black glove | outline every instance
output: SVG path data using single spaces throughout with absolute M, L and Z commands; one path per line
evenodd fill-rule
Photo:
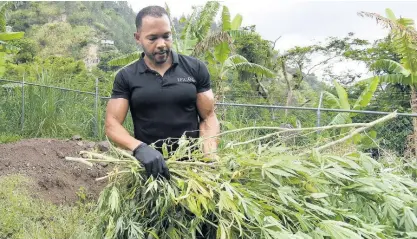
M 169 180 L 170 178 L 170 174 L 164 158 L 162 154 L 158 151 L 152 148 L 146 144 L 142 142 L 138 147 L 134 149 L 133 153 L 136 159 L 140 162 L 141 162 L 145 169 L 147 173 L 147 176 L 154 175 L 152 176 L 156 179 L 159 175 L 165 176 L 164 177 Z

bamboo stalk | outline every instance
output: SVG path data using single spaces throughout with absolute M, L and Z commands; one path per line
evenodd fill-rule
M 65 157 L 66 160 L 71 161 L 82 163 L 87 165 L 91 167 L 93 167 L 93 164 L 87 161 L 85 160 L 87 159 L 81 158 L 69 157 Z
M 136 158 L 132 155 L 129 154 L 125 151 L 119 148 L 115 147 L 113 147 L 113 149 L 122 155 L 129 158 L 133 160 L 136 160 Z
M 83 158 L 68 157 L 65 159 L 70 158 L 71 161 L 76 161 L 84 163 L 84 162 L 88 163 L 92 162 L 96 162 L 113 163 L 130 163 L 134 162 L 131 160 L 127 160 L 111 159 L 99 159 L 87 158 L 89 159 Z
M 392 113 L 381 118 L 376 120 L 369 123 L 365 126 L 357 129 L 353 131 L 348 135 L 335 141 L 333 141 L 329 143 L 316 148 L 314 148 L 318 151 L 325 149 L 345 141 L 351 138 L 357 134 L 366 130 L 378 124 L 392 119 L 398 116 L 396 111 Z
M 192 162 L 176 161 L 167 161 L 167 164 L 173 164 L 182 165 L 187 166 L 185 165 L 193 166 L 197 166 L 210 167 L 214 168 L 216 167 L 216 163 L 212 163 L 196 162 Z
M 355 127 L 364 127 L 368 125 L 368 123 L 352 123 L 350 124 L 332 125 L 317 127 L 296 128 L 291 128 L 275 127 L 263 126 L 255 127 L 257 126 L 252 127 L 248 127 L 231 130 L 225 131 L 216 135 L 204 138 L 206 139 L 218 137 L 227 134 L 241 132 L 241 131 L 254 130 L 266 129 L 271 130 L 278 130 L 281 132 L 297 132 L 301 131 L 318 130 L 324 130 L 342 128 Z M 270 135 L 275 134 L 279 132 L 277 132 L 273 133 Z
M 105 176 L 98 178 L 95 179 L 95 181 L 101 181 L 113 176 L 115 176 L 119 174 L 126 173 L 131 173 L 131 171 L 119 171 L 116 173 L 111 173 Z
M 92 157 L 95 157 L 97 159 L 102 159 L 108 161 L 131 161 L 129 160 L 119 160 L 110 156 L 108 156 L 101 154 L 88 151 L 80 151 L 80 154 L 86 154 Z

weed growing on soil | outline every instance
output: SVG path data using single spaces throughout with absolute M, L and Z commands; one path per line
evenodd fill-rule
M 21 136 L 13 134 L 10 134 L 0 133 L 0 143 L 9 143 L 19 141 L 21 138 Z
M 87 203 L 83 204 L 79 203 L 74 206 L 62 206 L 53 204 L 36 198 L 31 195 L 27 189 L 30 187 L 30 180 L 20 175 L 15 175 L 11 176 L 0 176 L 0 238 L 18 239 L 22 238 L 87 238 L 85 232 L 88 230 L 90 221 L 93 219 L 95 214 L 91 210 L 91 205 Z

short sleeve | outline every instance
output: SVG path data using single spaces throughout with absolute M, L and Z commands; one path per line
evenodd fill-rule
M 128 83 L 123 76 L 122 71 L 120 71 L 116 74 L 115 78 L 112 91 L 111 98 L 123 98 L 128 99 L 130 98 L 130 94 L 129 85 Z
M 211 81 L 209 72 L 207 67 L 203 62 L 199 61 L 199 67 L 197 83 L 197 93 L 199 93 L 207 91 L 211 89 Z

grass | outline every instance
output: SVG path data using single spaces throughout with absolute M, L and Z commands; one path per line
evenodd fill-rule
M 21 238 L 36 238 L 40 239 L 47 238 L 85 238 L 85 233 L 89 226 L 89 221 L 94 218 L 94 213 L 90 211 L 90 205 L 79 203 L 74 206 L 58 206 L 36 198 L 32 197 L 28 189 L 31 184 L 29 179 L 19 175 L 0 177 L 0 238 L 20 239 Z
M 101 140 L 105 139 L 104 124 L 106 101 L 100 100 L 98 106 L 98 127 L 96 136 L 96 124 L 95 99 L 94 95 L 82 93 L 72 92 L 49 88 L 34 86 L 26 86 L 24 94 L 24 110 L 22 110 L 22 92 L 21 87 L 4 90 L 0 88 L 0 132 L 7 132 L 8 134 L 19 135 L 23 138 L 39 138 L 43 137 L 68 138 L 76 134 L 80 135 L 87 139 L 92 139 Z M 132 120 L 128 116 L 125 125 L 129 131 L 133 132 Z M 22 114 L 24 115 L 22 124 Z
M 20 135 L 4 133 L 2 133 L 4 132 L 0 133 L 0 144 L 3 143 L 10 143 L 18 141 L 22 138 L 21 137 Z

